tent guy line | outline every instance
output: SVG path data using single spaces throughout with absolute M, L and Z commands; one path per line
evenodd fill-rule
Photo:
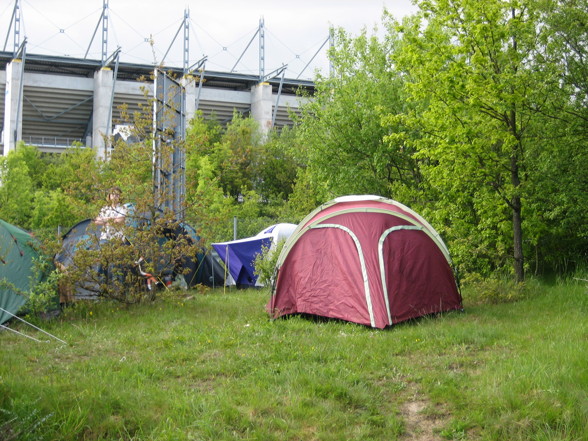
M 4 325 L 0 325 L 0 328 L 2 328 L 9 331 L 17 334 L 24 337 L 32 340 L 39 343 L 48 343 L 49 341 L 50 340 L 42 341 L 15 330 L 8 327 Z
M 20 321 L 47 335 L 67 345 L 68 343 L 55 336 L 34 325 L 4 309 L 0 307 L 0 310 L 6 313 Z M 0 325 L 3 328 L 24 336 L 38 342 L 42 342 L 42 341 L 26 335 L 10 328 L 4 325 Z M 44 341 L 48 343 L 50 341 Z

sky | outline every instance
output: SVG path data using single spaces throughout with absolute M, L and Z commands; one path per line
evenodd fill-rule
M 358 35 L 364 28 L 371 32 L 380 23 L 384 8 L 399 19 L 416 11 L 410 0 L 218 0 L 212 1 L 166 0 L 108 0 L 108 55 L 121 47 L 120 61 L 141 64 L 159 64 L 163 60 L 166 66 L 183 67 L 184 30 L 182 24 L 188 10 L 190 66 L 206 56 L 206 70 L 259 74 L 259 38 L 256 34 L 263 19 L 265 33 L 265 75 L 287 64 L 286 78 L 312 79 L 315 69 L 325 70 L 329 68 L 326 55 L 329 26 L 341 27 L 353 35 Z M 103 0 L 20 0 L 20 42 L 27 38 L 26 53 L 84 58 L 101 59 L 101 53 Z M 11 20 L 16 0 L 4 0 L 0 6 L 0 43 L 4 51 L 14 50 L 14 21 L 11 27 Z

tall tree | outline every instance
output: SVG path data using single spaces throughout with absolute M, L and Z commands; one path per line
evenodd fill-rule
M 335 32 L 335 43 L 329 54 L 335 73 L 328 77 L 318 76 L 316 83 L 316 92 L 311 101 L 303 107 L 298 129 L 302 145 L 304 145 L 308 156 L 308 171 L 303 175 L 312 181 L 321 182 L 328 193 L 326 197 L 352 193 L 364 193 L 395 197 L 402 187 L 414 185 L 420 178 L 412 153 L 404 142 L 402 136 L 386 139 L 392 134 L 401 135 L 404 129 L 402 125 L 394 126 L 383 126 L 381 122 L 382 115 L 401 113 L 407 104 L 402 91 L 402 79 L 389 61 L 396 42 L 393 34 L 386 39 L 380 39 L 375 35 L 369 36 L 366 30 L 355 39 L 342 30 Z
M 545 4 L 543 21 L 550 30 L 541 43 L 544 47 L 545 65 L 557 66 L 551 86 L 555 91 L 550 96 L 559 95 L 559 99 L 551 99 L 547 106 L 542 110 L 546 117 L 545 124 L 540 128 L 552 139 L 533 159 L 533 169 L 539 172 L 531 175 L 535 182 L 532 202 L 537 206 L 534 224 L 529 229 L 532 236 L 528 236 L 535 247 L 534 254 L 536 258 L 535 269 L 565 271 L 579 265 L 585 264 L 588 245 L 588 227 L 585 208 L 588 204 L 588 176 L 585 171 L 588 167 L 588 108 L 586 98 L 588 94 L 588 0 L 553 0 Z
M 34 187 L 34 182 L 31 176 L 31 171 L 26 161 L 28 156 L 26 148 L 18 148 L 14 151 L 10 152 L 8 156 L 0 158 L 0 218 L 24 228 L 30 228 L 30 213 L 33 207 Z
M 251 117 L 245 118 L 236 112 L 232 120 L 224 127 L 199 115 L 191 121 L 186 140 L 187 152 L 187 218 L 197 226 L 202 237 L 209 241 L 223 241 L 232 238 L 234 217 L 238 217 L 238 237 L 246 237 L 256 234 L 268 225 L 279 220 L 278 210 L 284 203 L 284 199 L 291 190 L 296 173 L 296 164 L 290 152 L 290 146 L 276 134 L 263 144 L 257 123 Z
M 516 281 L 524 281 L 523 220 L 525 199 L 533 192 L 529 160 L 540 152 L 546 141 L 546 133 L 541 129 L 550 103 L 560 99 L 558 89 L 554 85 L 558 77 L 558 66 L 547 62 L 544 43 L 552 32 L 545 24 L 545 2 L 538 0 L 488 0 L 483 2 L 472 0 L 423 0 L 418 3 L 421 12 L 403 23 L 403 47 L 395 55 L 395 63 L 405 71 L 410 95 L 423 106 L 412 115 L 412 123 L 421 128 L 424 135 L 417 143 L 418 155 L 426 164 L 426 174 L 432 185 L 439 189 L 440 200 L 458 212 L 441 214 L 449 222 L 469 217 L 470 237 L 497 237 L 496 246 L 510 250 Z M 508 241 L 504 235 L 508 230 L 511 237 Z
M 545 42 L 547 49 L 546 56 L 554 63 L 561 64 L 561 76 L 558 86 L 566 89 L 571 99 L 566 102 L 567 108 L 557 110 L 565 112 L 565 119 L 575 119 L 578 123 L 576 128 L 584 137 L 588 137 L 588 109 L 586 98 L 588 91 L 588 0 L 552 0 L 548 5 L 545 16 L 545 22 L 553 32 L 550 39 Z

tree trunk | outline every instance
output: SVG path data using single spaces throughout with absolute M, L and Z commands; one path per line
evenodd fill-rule
M 520 197 L 516 196 L 512 198 L 513 212 L 513 227 L 514 265 L 515 277 L 517 282 L 523 282 L 525 277 L 524 270 L 523 242 L 522 237 L 522 227 L 521 204 Z
M 519 283 L 523 282 L 525 277 L 524 270 L 523 242 L 521 198 L 518 193 L 520 185 L 520 180 L 519 176 L 517 158 L 514 154 L 511 159 L 511 178 L 514 190 L 514 194 L 511 200 L 513 228 L 513 250 L 515 279 Z

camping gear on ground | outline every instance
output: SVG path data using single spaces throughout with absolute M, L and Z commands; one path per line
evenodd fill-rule
M 275 249 L 279 241 L 287 239 L 296 228 L 296 224 L 280 223 L 268 227 L 256 235 L 252 237 L 232 241 L 217 243 L 213 243 L 212 246 L 216 251 L 224 263 L 235 283 L 239 287 L 244 287 L 261 286 L 258 282 L 258 278 L 255 272 L 254 264 L 256 257 L 262 253 L 264 248 Z
M 32 291 L 36 285 L 44 276 L 35 265 L 39 263 L 41 257 L 38 251 L 41 243 L 29 233 L 0 219 L 0 306 L 4 311 L 0 310 L 0 325 L 11 318 L 11 314 L 16 314 L 21 307 L 26 303 L 27 299 L 26 295 Z
M 147 290 L 150 291 L 154 290 L 160 282 L 157 279 L 153 274 L 143 271 L 141 264 L 146 261 L 141 256 L 135 263 L 139 274 L 144 278 Z M 171 285 L 171 279 L 170 282 L 167 286 Z
M 304 219 L 286 242 L 277 260 L 275 281 L 267 308 L 273 318 L 299 313 L 345 320 L 378 328 L 383 328 L 407 320 L 431 314 L 462 309 L 462 300 L 454 275 L 448 250 L 440 236 L 426 220 L 409 208 L 393 200 L 377 196 L 348 196 L 335 199 L 317 208 Z

